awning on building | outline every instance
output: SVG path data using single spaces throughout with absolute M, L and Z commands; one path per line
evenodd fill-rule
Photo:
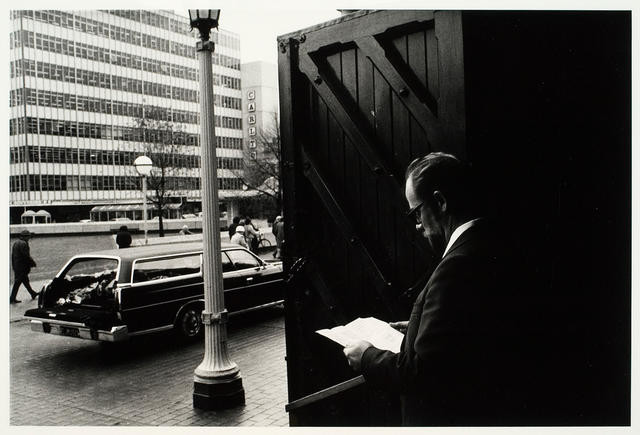
M 219 200 L 232 200 L 236 199 L 253 197 L 257 196 L 261 194 L 260 192 L 253 190 L 241 191 L 243 190 L 232 190 L 230 191 L 220 190 L 218 194 Z
M 142 204 L 126 204 L 122 205 L 105 205 L 97 206 L 93 207 L 90 211 L 91 213 L 98 212 L 113 212 L 120 211 L 124 212 L 129 211 L 142 211 L 144 208 Z M 180 209 L 181 205 L 180 203 L 173 203 L 169 204 L 165 204 L 162 209 L 166 209 L 173 210 Z M 155 208 L 155 205 L 149 203 L 146 207 L 150 210 Z

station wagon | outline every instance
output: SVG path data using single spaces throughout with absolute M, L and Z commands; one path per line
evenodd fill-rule
M 38 308 L 27 310 L 24 317 L 30 320 L 32 331 L 103 341 L 120 341 L 136 335 L 172 329 L 185 338 L 195 338 L 203 332 L 201 314 L 204 307 L 202 267 L 202 241 L 134 247 L 97 252 L 72 257 L 52 280 L 44 286 L 38 300 Z M 230 313 L 245 311 L 281 303 L 284 296 L 281 262 L 268 263 L 239 245 L 223 243 L 221 253 L 225 306 Z

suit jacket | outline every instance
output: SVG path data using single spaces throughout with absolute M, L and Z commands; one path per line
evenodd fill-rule
M 512 345 L 517 336 L 514 320 L 516 304 L 517 286 L 509 276 L 508 255 L 486 221 L 482 220 L 459 237 L 438 265 L 414 303 L 401 352 L 395 353 L 370 347 L 363 355 L 361 368 L 367 382 L 400 393 L 404 425 L 432 425 L 436 426 L 505 424 L 503 417 L 511 416 L 514 386 L 514 356 L 517 351 Z

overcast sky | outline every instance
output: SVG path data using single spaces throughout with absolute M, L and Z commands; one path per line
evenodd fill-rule
M 220 28 L 237 33 L 241 40 L 241 63 L 261 60 L 277 64 L 277 36 L 301 29 L 339 17 L 340 13 L 335 8 L 315 9 L 289 9 L 225 8 L 221 10 Z M 187 15 L 186 11 L 175 10 L 176 14 Z

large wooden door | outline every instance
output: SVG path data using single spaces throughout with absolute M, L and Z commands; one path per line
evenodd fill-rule
M 513 290 L 526 295 L 528 311 L 534 316 L 522 347 L 539 374 L 522 376 L 522 390 L 535 397 L 528 418 L 517 423 L 533 425 L 591 425 L 628 424 L 630 405 L 630 164 L 630 14 L 626 12 L 490 11 L 361 11 L 278 38 L 285 228 L 285 271 L 290 277 L 285 301 L 290 424 L 372 425 L 399 424 L 396 400 L 362 383 L 347 366 L 341 348 L 313 331 L 370 315 L 386 320 L 405 319 L 422 277 L 431 271 L 435 261 L 408 218 L 403 189 L 405 168 L 412 159 L 432 151 L 450 152 L 471 163 L 480 176 L 486 214 L 500 223 L 502 237 L 516 247 L 522 269 Z
M 434 150 L 445 150 L 464 157 L 464 104 L 461 15 L 455 12 L 407 11 L 380 11 L 355 14 L 341 22 L 319 27 L 294 36 L 280 38 L 280 73 L 283 137 L 284 213 L 288 228 L 286 252 L 289 259 L 301 258 L 299 277 L 306 287 L 298 285 L 288 296 L 287 323 L 290 399 L 294 400 L 354 376 L 348 369 L 339 347 L 314 333 L 318 329 L 334 326 L 361 316 L 374 316 L 387 320 L 405 319 L 415 294 L 407 291 L 433 263 L 425 243 L 417 235 L 414 222 L 405 215 L 408 208 L 404 195 L 404 172 L 411 160 Z M 325 400 L 332 424 L 358 422 L 372 418 L 379 424 L 397 423 L 392 411 L 380 413 L 379 420 L 365 411 L 337 405 L 333 398 Z M 363 391 L 370 409 L 381 395 Z M 394 407 L 382 398 L 379 407 L 387 410 Z M 298 423 L 304 424 L 303 411 L 291 411 L 299 417 Z

